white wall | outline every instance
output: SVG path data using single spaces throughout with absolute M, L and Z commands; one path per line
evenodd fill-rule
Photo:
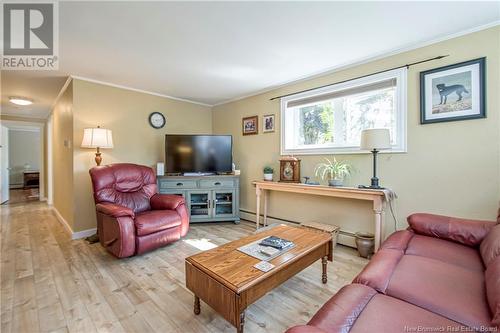
M 19 186 L 23 184 L 23 172 L 26 164 L 30 165 L 30 170 L 40 170 L 40 166 L 41 154 L 40 149 L 41 145 L 40 140 L 40 130 L 27 130 L 11 129 L 9 132 L 9 156 L 10 178 L 9 182 L 11 186 Z

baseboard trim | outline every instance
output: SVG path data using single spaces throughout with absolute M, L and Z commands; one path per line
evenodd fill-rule
M 67 233 L 71 236 L 73 233 L 73 231 L 69 224 L 60 213 L 55 206 L 51 206 L 51 208 L 55 215 L 57 219 L 64 228 Z
M 72 237 L 73 240 L 85 238 L 93 235 L 97 233 L 97 228 L 93 228 L 89 229 L 76 232 L 73 232 Z
M 341 229 L 338 236 L 337 243 L 347 246 L 351 247 L 356 248 L 355 239 L 355 233 L 350 231 Z M 301 223 L 300 221 L 295 221 L 274 217 L 267 215 L 268 224 L 278 223 L 276 224 L 284 224 L 297 225 Z M 251 211 L 243 210 L 243 208 L 240 212 L 240 217 L 245 220 L 250 221 L 255 223 L 256 219 L 256 213 Z M 262 225 L 262 218 L 260 221 Z M 260 217 L 263 217 L 262 213 Z
M 71 238 L 73 240 L 84 238 L 95 234 L 97 230 L 96 228 L 89 229 L 76 232 L 74 232 L 69 224 L 60 213 L 54 206 L 50 206 L 55 215 L 57 219 L 64 228 Z

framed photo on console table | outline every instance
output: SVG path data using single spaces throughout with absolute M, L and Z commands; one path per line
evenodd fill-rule
M 443 67 L 421 72 L 420 75 L 420 98 L 421 124 L 481 118 L 486 118 L 485 105 L 485 62 L 486 58 L 481 58 Z

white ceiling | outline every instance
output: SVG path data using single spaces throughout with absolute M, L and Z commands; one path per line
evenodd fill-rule
M 28 113 L 34 116 L 47 116 L 49 108 L 65 81 L 65 76 L 74 75 L 212 105 L 256 93 L 292 81 L 395 50 L 410 47 L 500 20 L 500 2 L 469 2 L 60 2 L 59 9 L 60 28 L 60 70 L 56 72 L 2 72 L 2 112 L 12 114 Z M 33 98 L 36 104 L 27 108 L 12 108 L 6 100 L 11 94 Z

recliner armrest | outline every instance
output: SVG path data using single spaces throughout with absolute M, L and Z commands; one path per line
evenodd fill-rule
M 133 211 L 133 210 L 127 207 L 111 203 L 98 203 L 97 205 L 96 203 L 96 208 L 97 212 L 103 213 L 103 214 L 117 218 L 118 217 L 123 217 L 128 216 L 134 219 L 135 215 Z
M 407 219 L 410 227 L 415 233 L 432 237 L 440 238 L 456 242 L 473 247 L 478 246 L 484 238 L 496 224 L 496 222 L 490 221 L 466 219 L 423 213 L 416 213 L 411 215 Z
M 177 195 L 165 194 L 156 194 L 151 197 L 150 202 L 151 208 L 154 210 L 176 210 L 178 206 L 179 206 L 185 203 L 185 201 L 183 197 Z

